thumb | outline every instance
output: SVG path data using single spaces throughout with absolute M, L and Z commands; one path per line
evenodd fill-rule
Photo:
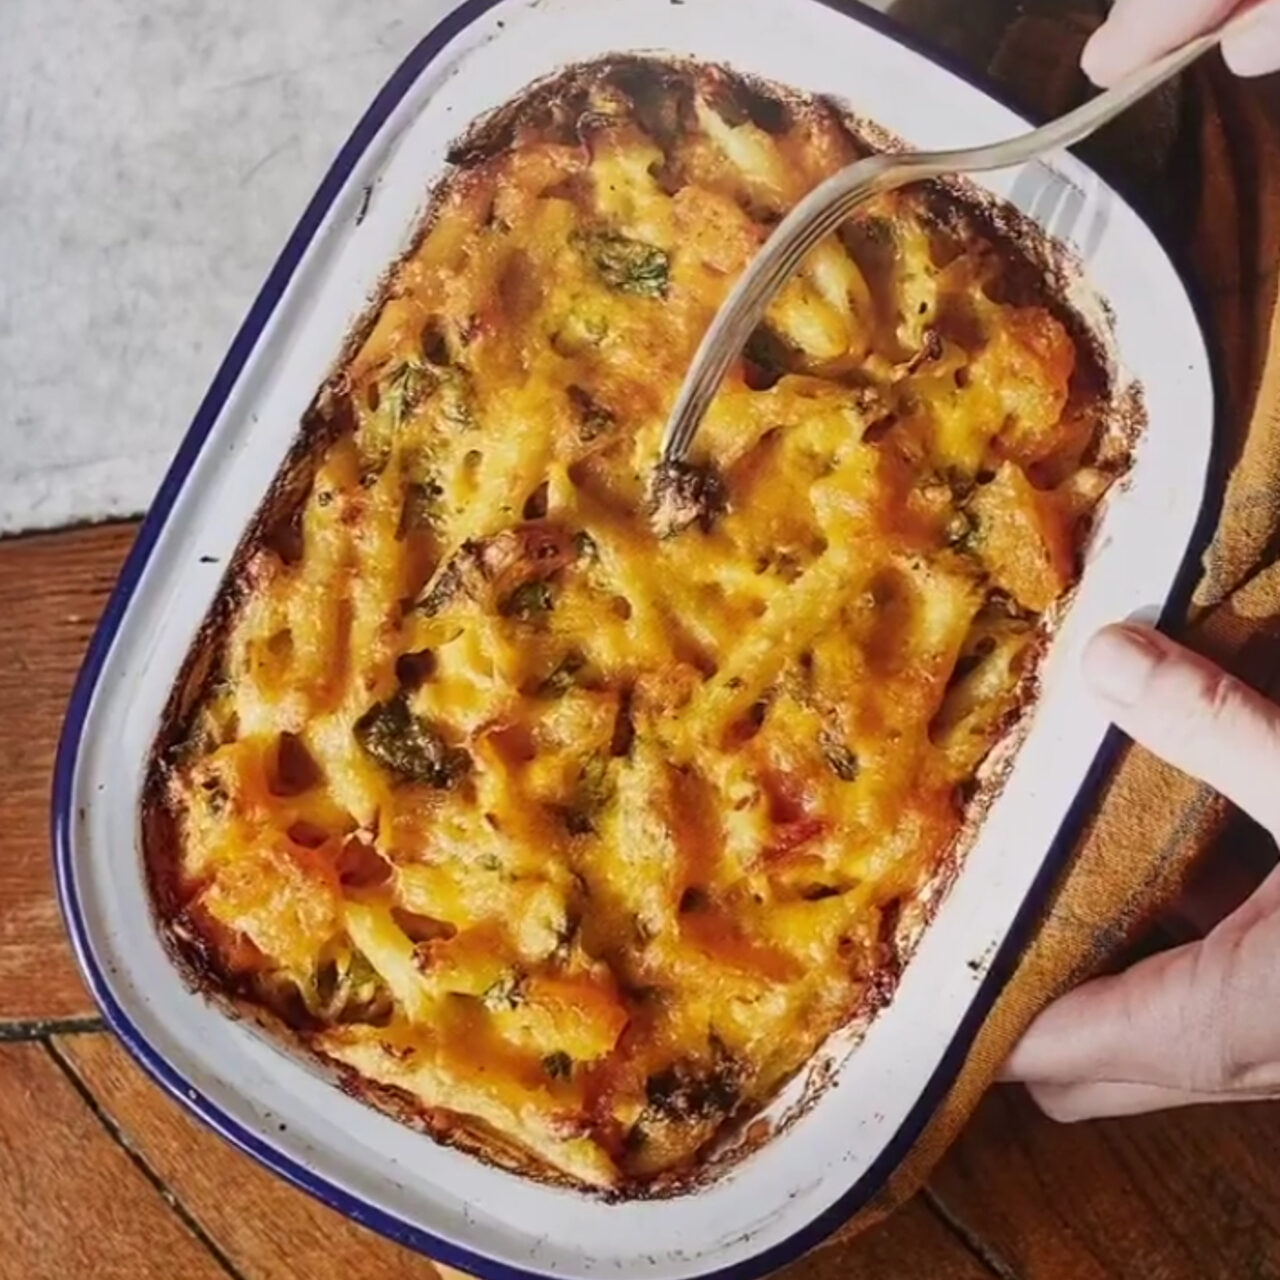
M 1240 75 L 1254 76 L 1280 69 L 1280 0 L 1117 0 L 1107 21 L 1093 35 L 1082 54 L 1082 66 L 1089 78 L 1100 86 L 1112 86 L 1127 74 L 1220 24 L 1237 10 L 1252 9 L 1257 12 L 1246 24 L 1228 34 L 1222 46 L 1227 63 Z
M 1026 1082 L 1048 1113 L 1060 1119 L 1119 1114 L 1229 1098 L 1274 1097 L 1280 1089 L 1280 1028 L 1268 1013 L 1280 1003 L 1280 972 L 1274 962 L 1280 943 L 1280 882 L 1277 878 L 1203 940 L 1145 960 L 1120 975 L 1094 980 L 1054 1003 L 1036 1019 L 1001 1070 L 1001 1080 Z
M 1093 980 L 1054 1003 L 1037 1018 L 1001 1070 L 1001 1079 L 1048 1087 L 1067 1087 L 1083 1083 L 1138 1084 L 1176 1090 L 1210 1090 L 1220 1082 L 1221 1072 L 1212 1057 L 1223 1042 L 1223 1007 L 1203 968 L 1202 943 L 1196 943 L 1147 959 L 1120 975 Z
M 1215 26 L 1240 6 L 1240 0 L 1117 0 L 1108 19 L 1094 34 L 1081 57 L 1085 73 L 1097 84 L 1110 87 L 1131 72 Z
M 1119 728 L 1164 760 L 1223 794 L 1276 836 L 1280 831 L 1280 710 L 1256 691 L 1151 629 L 1121 625 L 1102 631 L 1091 643 L 1085 655 L 1085 675 Z

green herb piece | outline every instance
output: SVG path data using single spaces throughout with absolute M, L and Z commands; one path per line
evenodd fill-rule
M 398 432 L 437 386 L 436 374 L 425 365 L 414 361 L 406 361 L 393 372 L 381 398 L 386 405 L 393 432 Z
M 587 391 L 575 385 L 568 388 L 568 398 L 578 422 L 578 439 L 585 444 L 591 443 L 610 431 L 616 426 L 616 415 L 593 398 Z
M 326 1019 L 346 1024 L 384 1025 L 393 1010 L 393 1001 L 380 976 L 361 952 L 353 947 L 349 952 L 324 959 L 301 992 L 309 1009 Z
M 393 433 L 398 432 L 434 394 L 438 396 L 440 412 L 446 421 L 462 429 L 470 429 L 474 424 L 473 396 L 470 381 L 464 368 L 440 367 L 417 360 L 411 360 L 399 365 L 391 375 L 380 399 L 386 407 Z
M 479 543 L 469 540 L 464 544 L 431 584 L 415 602 L 415 607 L 429 617 L 437 616 L 465 589 L 469 575 L 477 570 L 481 562 L 482 547 Z
M 343 981 L 344 992 L 339 1021 L 381 1024 L 389 1015 L 394 1002 L 380 975 L 362 952 L 353 949 Z
M 362 440 L 359 479 L 360 487 L 366 490 L 376 487 L 390 463 L 392 452 L 389 445 L 375 441 L 370 445 Z
M 567 654 L 558 664 L 538 688 L 537 697 L 550 700 L 562 698 L 577 682 L 577 678 L 587 665 L 586 658 L 576 650 Z
M 402 780 L 427 785 L 438 790 L 451 790 L 471 769 L 471 759 L 466 751 L 448 746 L 439 731 L 426 720 L 410 711 L 406 697 L 402 694 L 386 702 L 375 704 L 354 726 L 355 737 L 365 752 Z
M 450 369 L 441 374 L 439 392 L 441 414 L 447 422 L 461 430 L 469 430 L 475 426 L 474 398 L 470 381 L 465 371 L 460 369 Z
M 608 761 L 602 756 L 593 756 L 585 764 L 580 775 L 579 784 L 579 793 L 597 810 L 603 808 L 611 797 L 611 789 L 608 772 Z
M 597 819 L 612 799 L 613 791 L 608 768 L 608 759 L 602 755 L 591 756 L 582 767 L 573 796 L 564 813 L 566 827 L 572 835 L 586 835 L 594 833 Z
M 647 1110 L 649 1114 L 677 1121 L 708 1120 L 730 1115 L 741 1099 L 741 1073 L 732 1060 L 721 1060 L 712 1065 L 690 1061 L 680 1061 L 650 1076 L 646 1083 Z
M 531 622 L 551 612 L 554 606 L 554 600 L 549 584 L 544 581 L 535 581 L 523 584 L 515 590 L 500 603 L 499 611 L 502 616 L 516 619 L 523 622 Z
M 551 337 L 552 346 L 560 355 L 572 357 L 588 349 L 599 347 L 609 335 L 608 319 L 598 314 L 584 314 L 580 303 L 565 316 L 561 325 Z
M 670 281 L 670 257 L 663 249 L 614 233 L 602 233 L 588 238 L 587 245 L 593 264 L 604 283 L 614 290 L 633 296 L 661 299 L 667 297 Z
M 897 231 L 895 225 L 889 218 L 878 215 L 870 215 L 857 218 L 845 226 L 850 237 L 876 246 L 893 246 L 897 239 Z

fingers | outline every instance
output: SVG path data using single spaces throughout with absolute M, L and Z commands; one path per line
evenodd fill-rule
M 1048 1114 L 1063 1120 L 1128 1114 L 1218 1100 L 1280 1097 L 1280 964 L 1280 875 L 1279 871 L 1203 940 L 1146 960 L 1125 973 L 1091 982 L 1052 1005 L 1034 1022 L 1005 1065 L 1000 1078 L 1025 1082 Z M 1280 830 L 1280 710 L 1258 694 L 1152 630 L 1125 625 L 1100 632 L 1086 651 L 1086 675 L 1117 725 L 1168 762 L 1214 787 L 1275 833 Z
M 1280 709 L 1253 690 L 1153 631 L 1128 625 L 1104 630 L 1090 643 L 1085 660 L 1086 676 L 1120 729 L 1174 766 L 1214 787 L 1276 836 L 1280 831 Z
M 1279 1096 L 1275 1091 L 1262 1091 L 1251 1095 L 1195 1092 L 1152 1085 L 1099 1082 L 1075 1085 L 1029 1085 L 1028 1089 L 1040 1109 L 1051 1118 L 1061 1123 L 1074 1123 L 1086 1120 L 1123 1117 L 1171 1110 L 1190 1106 L 1249 1100 L 1258 1101 Z
M 1043 1086 L 1072 1087 L 1097 1082 L 1139 1084 L 1186 1092 L 1215 1091 L 1221 1075 L 1215 1049 L 1226 1040 L 1225 1009 L 1207 975 L 1198 972 L 1203 944 L 1197 943 L 1145 960 L 1120 976 L 1097 979 L 1052 1004 L 1030 1027 L 1003 1068 L 1001 1079 Z
M 1276 912 L 1279 878 L 1275 878 L 1204 940 L 1143 961 L 1124 974 L 1092 981 L 1048 1008 L 1031 1026 L 1001 1071 L 1001 1080 L 1026 1082 L 1053 1117 L 1068 1120 L 1228 1098 L 1280 1097 L 1280 1020 L 1273 1015 L 1280 1006 L 1280 912 Z
M 1107 22 L 1094 34 L 1081 57 L 1085 73 L 1097 84 L 1110 87 L 1126 75 L 1222 21 L 1239 5 L 1239 0 L 1117 0 Z
M 1222 22 L 1236 10 L 1242 8 L 1241 0 L 1118 0 L 1107 22 L 1097 31 L 1085 49 L 1081 64 L 1094 83 L 1109 87 L 1134 70 Z M 1224 57 L 1239 75 L 1258 75 L 1280 69 L 1280 4 L 1275 0 L 1261 0 L 1253 18 L 1224 42 Z

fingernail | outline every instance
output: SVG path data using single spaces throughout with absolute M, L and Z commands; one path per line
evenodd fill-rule
M 1111 627 L 1095 636 L 1086 649 L 1084 661 L 1087 677 L 1097 693 L 1115 705 L 1129 707 L 1141 699 L 1163 655 L 1159 642 L 1153 633 L 1129 626 Z

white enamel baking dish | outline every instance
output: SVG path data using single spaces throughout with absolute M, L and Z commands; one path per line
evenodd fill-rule
M 855 111 L 920 146 L 938 148 L 995 140 L 1026 124 L 983 92 L 906 46 L 865 9 L 817 0 L 467 0 L 426 37 L 383 90 L 328 174 L 233 345 L 164 483 L 95 638 L 71 702 L 54 783 L 56 874 L 68 928 L 89 985 L 113 1027 L 150 1073 L 211 1126 L 276 1172 L 355 1218 L 437 1259 L 491 1278 L 536 1276 L 662 1280 L 697 1276 L 756 1277 L 787 1262 L 837 1228 L 877 1192 L 944 1094 L 1026 940 L 1071 847 L 1072 821 L 1108 758 L 1108 728 L 1075 681 L 1079 650 L 1097 625 L 1139 613 L 1158 614 L 1181 592 L 1203 523 L 1213 432 L 1213 385 L 1201 333 L 1178 275 L 1139 218 L 1091 172 L 1071 159 L 993 178 L 989 187 L 1053 230 L 1064 231 L 1112 313 L 1121 380 L 1141 383 L 1150 419 L 1130 482 L 1110 500 L 1077 598 L 1052 646 L 1028 737 L 949 894 L 907 968 L 897 996 L 857 1046 L 839 1037 L 828 1049 L 836 1081 L 806 1115 L 715 1183 L 678 1199 L 615 1204 L 521 1179 L 441 1146 L 348 1097 L 321 1076 L 186 990 L 152 926 L 136 819 L 145 759 L 166 697 L 233 550 L 293 439 L 300 419 L 383 272 L 404 248 L 450 144 L 475 117 L 565 64 L 610 52 L 645 50 L 690 55 L 847 100 Z M 776 1116 L 797 1099 L 800 1082 L 771 1111 Z

